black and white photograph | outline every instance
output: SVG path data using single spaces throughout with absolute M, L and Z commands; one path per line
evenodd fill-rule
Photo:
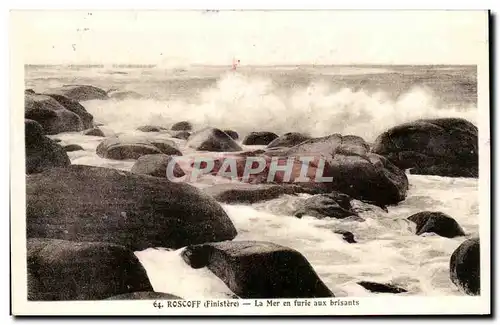
M 14 58 L 12 74 L 11 168 L 12 196 L 11 212 L 13 313 L 20 315 L 112 314 L 117 315 L 343 315 L 450 314 L 490 314 L 490 119 L 488 68 L 488 11 L 334 10 L 213 10 L 43 10 L 15 10 L 11 12 Z M 49 306 L 66 301 L 65 308 Z

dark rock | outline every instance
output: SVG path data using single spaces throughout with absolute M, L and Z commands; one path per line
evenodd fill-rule
M 363 287 L 369 291 L 379 293 L 393 293 L 395 294 L 407 292 L 407 290 L 398 287 L 391 284 L 383 284 L 374 282 L 365 281 L 361 281 L 356 283 Z
M 414 174 L 426 174 L 453 177 L 478 177 L 478 128 L 471 123 L 461 118 L 440 118 L 436 119 L 424 119 L 396 126 L 381 134 L 376 140 L 372 152 L 385 156 L 397 166 L 403 169 L 412 168 Z
M 63 147 L 63 148 L 66 152 L 70 152 L 84 150 L 80 145 L 74 144 L 70 144 Z
M 26 176 L 27 237 L 53 238 L 77 241 L 99 241 L 119 244 L 134 250 L 140 250 L 152 247 L 178 248 L 189 245 L 213 241 L 232 240 L 236 235 L 236 231 L 231 221 L 221 207 L 215 200 L 189 184 L 171 182 L 165 179 L 105 168 L 80 165 L 72 165 L 66 168 L 51 169 L 42 173 Z
M 304 215 L 309 215 L 317 218 L 334 217 L 332 218 L 343 219 L 349 217 L 356 217 L 357 215 L 352 209 L 350 202 L 351 198 L 347 195 L 337 192 L 331 192 L 333 193 L 315 195 L 305 200 L 294 214 L 296 217 L 300 218 Z
M 160 126 L 146 125 L 144 126 L 142 126 L 136 129 L 139 131 L 146 132 L 160 132 L 167 129 Z
M 51 140 L 57 143 L 59 143 L 63 141 L 60 139 L 55 138 Z
M 167 177 L 167 168 L 168 164 L 172 161 L 173 157 L 168 155 L 162 154 L 154 154 L 150 155 L 146 155 L 139 157 L 133 166 L 131 170 L 132 173 L 139 174 L 149 175 L 157 177 Z M 176 164 L 172 170 L 175 177 L 181 177 L 185 175 L 184 171 Z
M 454 251 L 450 259 L 450 278 L 452 282 L 464 292 L 469 295 L 480 295 L 480 241 L 478 237 L 472 238 L 465 241 Z
M 245 145 L 267 145 L 275 139 L 278 138 L 278 135 L 272 132 L 269 132 L 263 131 L 261 132 L 252 132 L 244 138 L 243 143 Z
M 288 150 L 286 155 L 303 157 L 308 156 L 325 158 L 325 167 L 324 176 L 333 178 L 332 182 L 321 184 L 333 190 L 341 192 L 360 200 L 373 202 L 379 205 L 395 204 L 405 199 L 408 186 L 408 180 L 406 174 L 384 157 L 369 152 L 369 146 L 362 138 L 355 136 L 342 136 L 337 133 L 326 137 L 308 140 Z
M 165 139 L 152 139 L 148 141 L 163 153 L 163 154 L 175 156 L 182 156 L 181 152 L 174 141 Z
M 294 132 L 290 132 L 292 133 L 286 133 L 279 137 L 273 140 L 272 142 L 268 144 L 267 148 L 286 147 L 292 147 L 299 144 L 303 142 L 311 139 L 311 137 L 307 135 L 300 133 Z
M 62 95 L 52 94 L 48 93 L 46 95 L 51 97 L 68 110 L 76 114 L 81 118 L 83 125 L 85 129 L 93 127 L 93 116 L 89 113 L 87 111 L 84 106 L 77 101 L 66 97 Z
M 449 216 L 443 213 L 439 212 L 423 211 L 425 212 L 419 212 L 407 218 L 411 221 L 417 225 L 416 230 L 416 234 L 420 235 L 424 233 L 435 233 L 440 236 L 449 238 L 453 238 L 459 236 L 464 236 L 465 232 L 455 220 Z
M 70 160 L 64 149 L 60 145 L 43 135 L 44 131 L 40 124 L 32 120 L 25 119 L 25 141 L 26 173 L 29 174 L 38 173 L 48 168 L 61 167 L 67 166 L 71 164 Z
M 135 292 L 123 294 L 111 297 L 106 299 L 107 300 L 183 300 L 183 299 L 177 296 L 170 294 L 151 291 L 143 291 L 141 292 Z
M 25 118 L 33 120 L 39 123 L 42 127 L 47 135 L 51 135 L 63 132 L 67 132 L 80 131 L 84 129 L 82 119 L 76 114 L 68 110 L 52 97 L 43 95 L 35 94 L 25 93 Z
M 97 87 L 89 85 L 64 85 L 58 88 L 50 89 L 47 93 L 53 94 L 62 95 L 66 97 L 80 102 L 81 101 L 100 99 L 100 100 L 109 99 L 106 91 Z
M 174 131 L 191 131 L 192 129 L 192 124 L 186 121 L 181 121 L 183 122 L 178 122 L 173 125 L 172 124 L 171 130 Z
M 133 252 L 120 245 L 98 242 L 74 242 L 62 240 L 45 238 L 28 238 L 27 243 L 27 259 L 28 273 L 32 276 L 28 277 L 28 290 L 30 294 L 30 300 L 46 301 L 75 300 L 98 300 L 107 298 L 111 296 L 137 291 L 146 291 L 153 290 L 145 270 Z
M 105 135 L 100 128 L 96 127 L 93 128 L 89 129 L 88 129 L 83 132 L 83 135 L 92 136 L 105 137 Z
M 241 298 L 309 298 L 334 297 L 332 293 L 321 280 L 305 257 L 296 250 L 268 242 L 244 241 L 228 241 L 216 243 L 209 243 L 200 245 L 188 246 L 182 253 L 183 257 L 188 264 L 199 268 L 204 264 L 229 287 L 231 291 Z
M 233 140 L 238 140 L 239 138 L 239 137 L 238 133 L 232 130 L 224 130 L 224 132 L 230 136 Z
M 137 159 L 143 155 L 160 154 L 162 153 L 161 150 L 156 147 L 151 143 L 147 141 L 133 140 L 127 140 L 121 139 L 117 137 L 111 137 L 104 140 L 97 146 L 96 151 L 97 155 L 103 158 L 118 160 L 133 159 Z
M 204 192 L 213 197 L 219 202 L 228 203 L 246 203 L 250 204 L 262 201 L 270 200 L 281 196 L 285 194 L 293 195 L 299 193 L 312 193 L 311 189 L 301 187 L 297 185 L 292 185 L 284 184 L 280 185 L 266 184 L 259 184 L 255 185 L 251 184 L 233 183 L 235 184 L 219 184 L 204 188 L 203 189 Z
M 224 132 L 218 129 L 214 128 L 206 128 L 191 134 L 187 142 L 187 146 L 194 149 L 202 151 L 223 152 L 227 152 L 242 151 L 242 148 L 228 135 Z
M 36 94 L 36 92 L 32 89 L 25 89 L 25 94 Z
M 186 140 L 190 137 L 191 133 L 187 131 L 181 131 L 176 133 L 171 137 L 176 138 Z
M 335 233 L 343 235 L 343 240 L 347 242 L 348 243 L 357 243 L 357 242 L 354 237 L 354 233 L 353 235 L 352 232 L 347 231 L 337 230 Z

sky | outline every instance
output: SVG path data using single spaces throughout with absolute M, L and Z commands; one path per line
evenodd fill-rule
M 221 11 L 217 12 L 185 11 L 18 11 L 11 13 L 12 32 L 11 40 L 17 50 L 16 55 L 23 55 L 25 64 L 108 64 L 112 63 L 133 64 L 157 64 L 167 66 L 179 66 L 191 64 L 230 65 L 234 58 L 239 59 L 242 65 L 305 64 L 477 64 L 484 56 L 487 39 L 487 12 L 475 11 L 366 11 Z

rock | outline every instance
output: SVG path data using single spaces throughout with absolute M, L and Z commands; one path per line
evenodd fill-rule
M 163 153 L 163 154 L 175 156 L 182 156 L 181 152 L 174 141 L 165 139 L 152 139 L 148 141 Z
M 449 238 L 453 238 L 459 236 L 464 236 L 465 232 L 455 220 L 449 216 L 443 213 L 439 212 L 424 211 L 415 214 L 407 218 L 409 220 L 413 222 L 417 225 L 416 230 L 416 234 L 420 235 L 424 233 L 435 233 L 440 236 Z
M 83 125 L 85 129 L 93 127 L 93 116 L 89 113 L 87 111 L 84 106 L 77 101 L 66 97 L 62 95 L 52 94 L 48 93 L 46 95 L 51 97 L 68 110 L 76 114 L 81 118 Z
M 143 291 L 141 292 L 135 292 L 123 294 L 111 297 L 106 299 L 107 300 L 183 300 L 183 299 L 177 296 L 171 294 L 151 291 Z
M 76 114 L 68 110 L 52 97 L 43 95 L 35 94 L 25 93 L 25 118 L 33 120 L 39 123 L 42 127 L 47 135 L 57 134 L 63 132 L 67 132 L 80 131 L 84 129 L 82 119 Z
M 173 133 L 173 138 L 176 138 L 186 140 L 190 137 L 191 133 L 187 131 L 182 131 L 178 132 L 174 134 Z
M 146 125 L 144 126 L 142 126 L 136 129 L 139 131 L 146 132 L 160 132 L 167 129 L 160 126 Z
M 107 92 L 108 97 L 115 100 L 135 99 L 139 99 L 142 98 L 142 95 L 136 92 L 132 91 L 119 91 L 121 90 L 112 89 Z
M 347 231 L 337 230 L 335 233 L 343 235 L 343 240 L 347 242 L 348 243 L 357 243 L 357 242 L 354 237 L 354 233 L 353 235 L 352 232 Z
M 80 145 L 74 144 L 70 144 L 63 147 L 64 151 L 69 152 L 84 150 Z
M 25 89 L 25 94 L 36 94 L 36 92 L 32 89 Z
M 147 141 L 141 140 L 126 140 L 122 138 L 115 137 L 105 138 L 97 147 L 96 150 L 97 155 L 103 158 L 118 160 L 137 159 L 143 155 L 160 154 L 162 153 L 161 150 L 156 147 L 152 144 Z
M 187 142 L 187 146 L 194 149 L 201 151 L 223 152 L 227 152 L 242 151 L 242 148 L 228 135 L 222 131 L 218 129 L 214 128 L 206 128 L 191 134 Z
M 60 139 L 54 138 L 51 140 L 57 143 L 59 143 L 63 141 Z
M 89 85 L 64 85 L 58 88 L 50 89 L 47 93 L 53 94 L 62 95 L 68 98 L 78 101 L 85 101 L 98 99 L 102 100 L 109 99 L 106 91 L 97 87 Z
M 93 128 L 89 129 L 88 129 L 83 132 L 83 135 L 92 136 L 105 137 L 105 135 L 100 128 L 96 127 Z
M 183 122 L 178 122 L 173 125 L 172 124 L 171 130 L 174 131 L 191 131 L 192 129 L 192 124 L 186 121 L 181 121 Z
M 132 167 L 131 172 L 136 174 L 140 174 L 149 175 L 157 177 L 167 177 L 167 169 L 168 163 L 174 158 L 168 155 L 162 154 L 152 154 L 150 155 L 145 155 L 138 158 L 138 159 Z M 173 173 L 175 177 L 181 177 L 185 175 L 184 171 L 176 164 L 173 169 Z
M 238 133 L 232 130 L 225 130 L 222 132 L 224 132 L 228 135 L 234 140 L 238 140 L 239 138 L 239 137 Z
M 342 219 L 350 217 L 357 217 L 358 215 L 353 211 L 350 202 L 351 198 L 347 195 L 337 192 L 331 192 L 333 193 L 315 195 L 305 200 L 294 214 L 296 217 L 300 218 L 304 215 L 309 215 L 318 218 L 332 217 L 333 218 Z
M 391 284 L 383 284 L 374 282 L 365 281 L 361 281 L 356 283 L 363 287 L 369 291 L 379 293 L 395 293 L 395 294 L 407 292 L 407 290 L 398 287 Z
M 454 251 L 450 259 L 450 278 L 453 283 L 464 292 L 469 295 L 480 295 L 480 241 L 478 237 L 475 238 L 467 239 Z
M 320 184 L 328 187 L 332 190 L 344 193 L 359 200 L 368 201 L 381 205 L 395 204 L 405 199 L 408 188 L 408 180 L 406 174 L 384 157 L 369 152 L 369 146 L 362 138 L 354 136 L 342 136 L 337 134 L 308 140 L 287 150 L 286 155 L 292 157 L 323 157 L 325 162 L 324 176 L 334 178 L 331 182 Z
M 174 183 L 165 179 L 106 168 L 80 165 L 72 165 L 66 168 L 51 169 L 42 173 L 26 176 L 27 237 L 51 238 L 77 241 L 99 241 L 120 244 L 136 251 L 152 247 L 178 248 L 189 245 L 213 241 L 232 240 L 236 235 L 236 231 L 231 221 L 221 207 L 216 201 L 193 186 L 183 183 Z
M 398 167 L 404 169 L 413 168 L 412 173 L 444 176 L 451 177 L 478 177 L 478 128 L 471 123 L 461 118 L 439 118 L 437 119 L 421 119 L 394 127 L 381 134 L 376 140 L 372 151 L 386 157 Z
M 235 184 L 217 184 L 209 187 L 203 188 L 204 192 L 213 197 L 219 202 L 228 203 L 245 203 L 249 204 L 274 199 L 285 194 L 293 195 L 299 193 L 311 193 L 311 190 L 307 188 L 303 188 L 297 185 L 292 185 L 284 184 L 280 185 L 264 184 L 255 185 L 251 184 L 233 183 Z
M 233 293 L 242 298 L 309 298 L 334 297 L 332 293 L 321 280 L 305 257 L 296 250 L 269 242 L 247 241 L 228 241 L 224 242 L 212 243 L 189 246 L 181 253 L 188 264 L 197 267 L 204 265 L 223 281 Z
M 64 149 L 61 146 L 44 135 L 44 131 L 41 125 L 35 121 L 31 120 L 25 119 L 25 141 L 26 173 L 29 174 L 38 173 L 48 168 L 61 167 L 67 166 L 71 164 L 70 160 Z
M 286 133 L 270 142 L 267 147 L 268 148 L 285 147 L 292 147 L 299 144 L 303 142 L 311 139 L 311 137 L 307 135 L 301 133 L 293 132 L 289 132 L 291 133 Z
M 279 136 L 275 134 L 276 133 L 263 131 L 264 132 L 252 132 L 244 138 L 243 143 L 245 145 L 267 145 Z
M 111 296 L 137 291 L 146 291 L 153 290 L 145 270 L 133 252 L 122 246 L 109 243 L 97 242 L 76 242 L 45 238 L 27 238 L 27 261 L 28 271 L 31 276 L 28 280 L 28 286 L 31 300 L 45 301 L 78 300 L 98 300 L 107 298 Z

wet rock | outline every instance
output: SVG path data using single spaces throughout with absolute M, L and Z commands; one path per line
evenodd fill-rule
M 183 155 L 177 148 L 174 142 L 170 140 L 163 139 L 132 137 L 122 136 L 120 137 L 111 137 L 104 140 L 97 146 L 96 151 L 97 155 L 103 158 L 118 160 L 131 159 L 137 159 L 141 156 L 155 154 L 178 155 Z
M 435 233 L 440 236 L 449 238 L 453 238 L 459 236 L 464 236 L 465 232 L 456 221 L 456 220 L 445 214 L 440 212 L 423 211 L 425 212 L 419 212 L 407 218 L 411 221 L 417 225 L 416 230 L 416 234 L 420 235 L 424 233 Z
M 351 217 L 357 217 L 358 215 L 353 211 L 350 203 L 351 199 L 349 196 L 339 192 L 331 192 L 333 193 L 315 195 L 305 200 L 294 214 L 297 218 L 301 218 L 304 215 L 309 215 L 318 218 L 323 218 L 330 217 L 340 219 Z
M 252 132 L 244 138 L 243 143 L 245 145 L 267 145 L 279 136 L 272 132 L 261 131 L 263 132 Z
M 407 290 L 402 288 L 400 288 L 391 284 L 383 284 L 374 282 L 366 281 L 361 281 L 356 283 L 363 287 L 369 291 L 379 293 L 393 293 L 395 294 L 407 292 Z
M 475 238 L 467 239 L 454 251 L 450 259 L 450 280 L 462 291 L 469 295 L 480 295 L 480 241 L 477 237 Z
M 157 177 L 167 177 L 167 169 L 168 165 L 173 159 L 173 157 L 168 155 L 162 154 L 154 154 L 150 155 L 146 155 L 139 157 L 133 166 L 131 170 L 132 173 L 139 174 L 149 175 Z M 176 177 L 181 177 L 185 175 L 184 171 L 180 168 L 178 164 L 175 164 L 172 170 L 173 175 Z
M 76 114 L 81 118 L 83 125 L 85 129 L 93 127 L 93 116 L 89 113 L 87 111 L 84 106 L 77 101 L 69 98 L 62 95 L 47 93 L 46 95 L 51 97 L 68 110 Z
M 64 151 L 69 152 L 84 150 L 80 145 L 74 144 L 70 144 L 63 147 Z
M 28 238 L 27 243 L 27 263 L 29 276 L 28 280 L 28 288 L 30 300 L 39 301 L 84 300 L 98 300 L 107 298 L 111 296 L 137 291 L 146 291 L 153 290 L 145 270 L 133 252 L 120 245 L 100 242 L 77 242 L 45 238 Z
M 223 152 L 227 152 L 242 151 L 242 148 L 228 135 L 224 132 L 218 129 L 214 128 L 206 128 L 191 134 L 187 142 L 187 146 L 194 149 L 201 151 Z
M 179 131 L 181 132 L 174 133 L 172 137 L 174 138 L 186 140 L 190 137 L 191 133 L 187 131 Z
M 53 94 L 62 95 L 68 98 L 78 101 L 85 101 L 98 99 L 102 100 L 109 99 L 106 91 L 97 87 L 89 85 L 64 85 L 61 87 L 50 89 L 47 93 Z
M 51 135 L 66 132 L 82 131 L 84 127 L 81 117 L 67 109 L 52 97 L 44 95 L 25 93 L 25 118 L 33 120 L 39 123 L 42 127 L 46 135 Z
M 50 168 L 67 166 L 71 164 L 70 160 L 63 147 L 58 144 L 44 135 L 44 130 L 40 124 L 32 120 L 25 119 L 25 146 L 26 168 L 26 173 L 29 174 L 38 173 Z
M 369 146 L 362 138 L 355 136 L 342 136 L 338 134 L 308 140 L 288 150 L 285 155 L 292 157 L 323 157 L 325 164 L 323 177 L 331 177 L 333 181 L 320 184 L 328 187 L 332 190 L 344 193 L 356 199 L 367 201 L 381 205 L 395 204 L 405 199 L 408 188 L 408 180 L 406 174 L 384 157 L 369 152 Z
M 163 153 L 163 154 L 175 156 L 182 156 L 181 152 L 174 141 L 166 139 L 152 139 L 148 141 Z
M 149 125 L 145 125 L 145 126 L 138 127 L 137 130 L 143 132 L 160 132 L 167 129 L 160 126 Z
M 193 128 L 191 123 L 186 121 L 181 121 L 183 122 L 178 122 L 172 125 L 171 130 L 174 131 L 191 131 L 192 129 Z
M 230 136 L 233 140 L 238 140 L 239 138 L 239 137 L 238 133 L 232 130 L 224 130 L 224 132 Z
M 353 233 L 348 231 L 338 230 L 336 230 L 335 233 L 340 234 L 343 236 L 343 240 L 347 242 L 348 243 L 357 243 L 357 241 L 356 241 Z
M 37 174 L 26 176 L 27 237 L 53 238 L 75 241 L 99 241 L 119 244 L 134 250 L 141 250 L 150 247 L 178 248 L 189 245 L 213 241 L 232 240 L 236 235 L 236 231 L 231 221 L 222 208 L 214 199 L 192 186 L 184 183 L 174 183 L 165 179 L 106 168 L 78 165 L 72 165 L 66 168 L 56 168 Z
M 291 133 L 286 133 L 270 142 L 267 147 L 268 148 L 285 147 L 292 147 L 299 144 L 303 142 L 311 139 L 311 137 L 307 135 L 301 133 L 293 132 L 289 132 Z
M 188 246 L 182 253 L 188 264 L 201 268 L 203 264 L 224 282 L 233 293 L 242 298 L 309 298 L 334 297 L 333 293 L 326 287 L 305 257 L 296 250 L 269 242 L 247 241 L 225 241 L 227 242 L 209 243 L 200 245 Z
M 385 156 L 398 167 L 404 169 L 411 168 L 410 173 L 445 176 L 450 177 L 478 177 L 478 128 L 468 121 L 460 118 L 439 118 L 437 119 L 421 119 L 394 127 L 381 134 L 376 140 L 372 152 Z
M 93 128 L 89 129 L 88 129 L 83 132 L 83 135 L 92 136 L 105 137 L 105 135 L 100 128 L 96 127 Z
M 111 297 L 106 299 L 107 300 L 183 300 L 183 299 L 177 296 L 171 294 L 151 291 L 142 291 L 140 292 L 135 292 L 123 294 Z

